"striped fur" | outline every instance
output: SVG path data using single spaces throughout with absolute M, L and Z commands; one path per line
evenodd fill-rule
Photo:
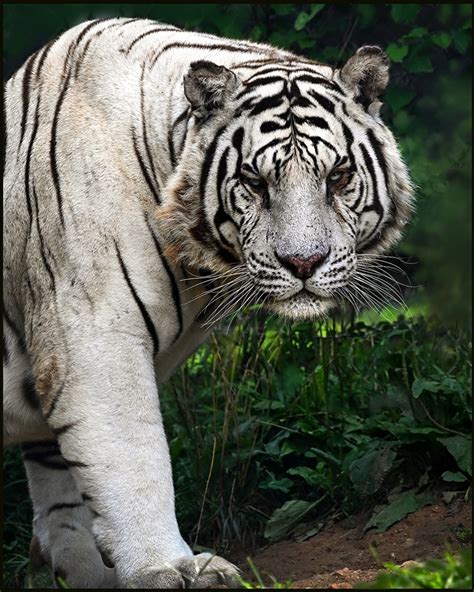
M 357 271 L 359 253 L 381 253 L 398 240 L 411 211 L 412 187 L 394 138 L 379 117 L 380 97 L 388 81 L 388 62 L 380 48 L 362 47 L 340 71 L 270 46 L 194 33 L 142 19 L 103 19 L 77 25 L 30 57 L 5 86 L 4 267 L 4 342 L 5 438 L 8 443 L 22 443 L 34 509 L 34 546 L 71 587 L 202 587 L 234 581 L 235 568 L 223 559 L 194 556 L 180 534 L 175 516 L 171 469 L 156 388 L 200 344 L 221 317 L 253 301 L 290 318 L 316 318 L 332 308 Z

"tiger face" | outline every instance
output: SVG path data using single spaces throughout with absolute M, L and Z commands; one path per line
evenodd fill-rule
M 362 255 L 382 253 L 398 239 L 410 213 L 413 193 L 408 173 L 392 135 L 379 117 L 380 102 L 378 98 L 388 83 L 388 59 L 380 48 L 367 46 L 360 49 L 341 70 L 300 62 L 283 61 L 264 66 L 243 78 L 244 65 L 231 70 L 208 62 L 194 62 L 184 81 L 184 91 L 191 107 L 193 128 L 183 154 L 183 161 L 171 183 L 172 199 L 165 214 L 184 261 L 225 273 L 238 269 L 244 286 L 250 298 L 285 316 L 296 319 L 313 318 L 323 315 L 337 303 L 354 280 Z

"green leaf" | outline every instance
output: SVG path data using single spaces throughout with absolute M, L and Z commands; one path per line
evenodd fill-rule
M 360 458 L 353 461 L 349 467 L 349 472 L 350 478 L 356 490 L 363 495 L 371 495 L 378 491 L 386 474 L 390 471 L 396 457 L 396 452 L 389 446 L 372 451 Z
M 443 49 L 447 49 L 450 45 L 452 40 L 451 35 L 445 32 L 442 32 L 438 33 L 434 33 L 430 36 L 434 44 L 442 48 Z
M 275 13 L 276 14 L 280 16 L 286 16 L 291 14 L 294 12 L 295 8 L 293 4 L 272 4 L 272 9 Z
M 376 13 L 376 7 L 372 4 L 357 4 L 357 11 L 361 17 L 360 26 L 364 28 L 373 23 Z
M 423 37 L 427 34 L 428 30 L 424 27 L 414 27 L 409 33 L 404 36 L 404 39 L 415 39 Z
M 281 385 L 284 390 L 284 394 L 285 398 L 293 396 L 303 384 L 307 377 L 307 372 L 303 369 L 295 365 L 286 365 L 283 369 L 281 376 Z
M 466 53 L 466 52 L 469 47 L 471 43 L 471 35 L 469 31 L 465 30 L 457 30 L 453 35 L 453 40 L 454 46 L 458 52 L 462 54 Z
M 458 435 L 447 437 L 448 438 L 437 438 L 438 441 L 443 444 L 456 461 L 459 468 L 464 472 L 472 476 L 472 445 L 471 438 Z
M 418 378 L 413 381 L 412 386 L 412 394 L 413 398 L 418 399 L 421 394 L 425 391 L 429 391 L 430 392 L 435 393 L 440 391 L 442 387 L 438 382 L 421 379 Z
M 409 130 L 413 120 L 411 116 L 407 112 L 407 111 L 402 109 L 397 111 L 394 117 L 393 121 L 394 125 L 398 132 L 404 134 Z M 412 416 L 410 413 L 410 409 L 409 404 L 406 414 Z M 404 402 L 407 400 L 405 398 Z
M 438 6 L 437 15 L 438 20 L 443 24 L 447 24 L 452 15 L 453 9 L 453 5 L 443 3 Z
M 315 507 L 318 502 L 309 502 L 301 500 L 292 500 L 287 502 L 280 508 L 274 511 L 265 528 L 264 534 L 265 538 L 271 542 L 275 542 L 285 537 L 291 529 L 294 526 L 313 508 Z
M 415 490 L 411 490 L 401 494 L 397 495 L 393 501 L 372 516 L 365 526 L 364 531 L 370 528 L 375 527 L 378 533 L 385 532 L 391 526 L 402 519 L 409 514 L 414 512 L 426 505 L 432 503 L 431 497 L 425 496 L 415 496 Z
M 396 43 L 390 43 L 386 49 L 387 54 L 391 60 L 398 63 L 403 61 L 403 60 L 408 54 L 408 45 L 400 45 Z
M 412 101 L 415 96 L 415 92 L 409 89 L 403 88 L 392 87 L 387 90 L 385 95 L 385 99 L 392 109 L 396 112 L 405 107 Z
M 391 15 L 393 20 L 397 23 L 404 23 L 408 24 L 413 23 L 420 10 L 419 4 L 392 4 L 391 9 Z
M 280 479 L 272 479 L 258 486 L 262 489 L 268 489 L 280 491 L 287 494 L 293 485 L 293 481 L 286 477 Z
M 299 467 L 290 468 L 287 472 L 290 475 L 294 475 L 302 477 L 308 484 L 313 486 L 321 483 L 321 475 L 315 470 L 308 467 L 301 466 Z
M 430 57 L 426 55 L 413 55 L 408 58 L 405 63 L 405 66 L 410 73 L 426 73 L 433 72 L 433 68 Z
M 325 4 L 313 4 L 310 9 L 309 13 L 303 11 L 299 13 L 295 20 L 294 27 L 296 31 L 301 31 L 325 6 Z
M 451 482 L 463 482 L 467 480 L 465 476 L 461 473 L 457 472 L 446 471 L 441 475 L 444 481 Z

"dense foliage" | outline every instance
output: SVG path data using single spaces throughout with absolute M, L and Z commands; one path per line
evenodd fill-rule
M 317 532 L 326 521 L 364 509 L 372 512 L 366 527 L 383 531 L 401 517 L 432 501 L 435 489 L 444 491 L 447 501 L 456 489 L 465 492 L 472 473 L 470 432 L 471 344 L 466 329 L 470 317 L 471 261 L 470 209 L 471 109 L 470 83 L 471 5 L 464 4 L 298 4 L 259 5 L 233 4 L 168 5 L 164 4 L 5 5 L 5 71 L 8 76 L 31 53 L 55 35 L 84 19 L 107 16 L 145 16 L 210 33 L 269 42 L 317 59 L 341 65 L 360 45 L 377 43 L 386 48 L 392 62 L 392 83 L 385 97 L 384 118 L 396 133 L 418 189 L 418 210 L 400 251 L 416 263 L 415 282 L 424 286 L 411 296 L 411 312 L 422 310 L 425 317 L 383 319 L 377 316 L 335 320 L 325 324 L 299 324 L 291 326 L 249 312 L 230 332 L 217 334 L 180 369 L 164 390 L 162 403 L 174 469 L 179 520 L 184 534 L 194 544 L 225 550 L 235 543 L 249 544 L 255 539 L 273 541 L 289 535 L 305 538 Z M 31 509 L 18 449 L 5 454 L 5 553 L 6 582 L 10 587 L 23 578 L 31 529 Z

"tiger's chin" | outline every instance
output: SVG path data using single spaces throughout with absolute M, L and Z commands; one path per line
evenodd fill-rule
M 286 299 L 267 303 L 265 307 L 283 317 L 294 321 L 313 320 L 326 316 L 328 312 L 336 306 L 335 299 L 317 296 L 306 291 L 294 295 Z

